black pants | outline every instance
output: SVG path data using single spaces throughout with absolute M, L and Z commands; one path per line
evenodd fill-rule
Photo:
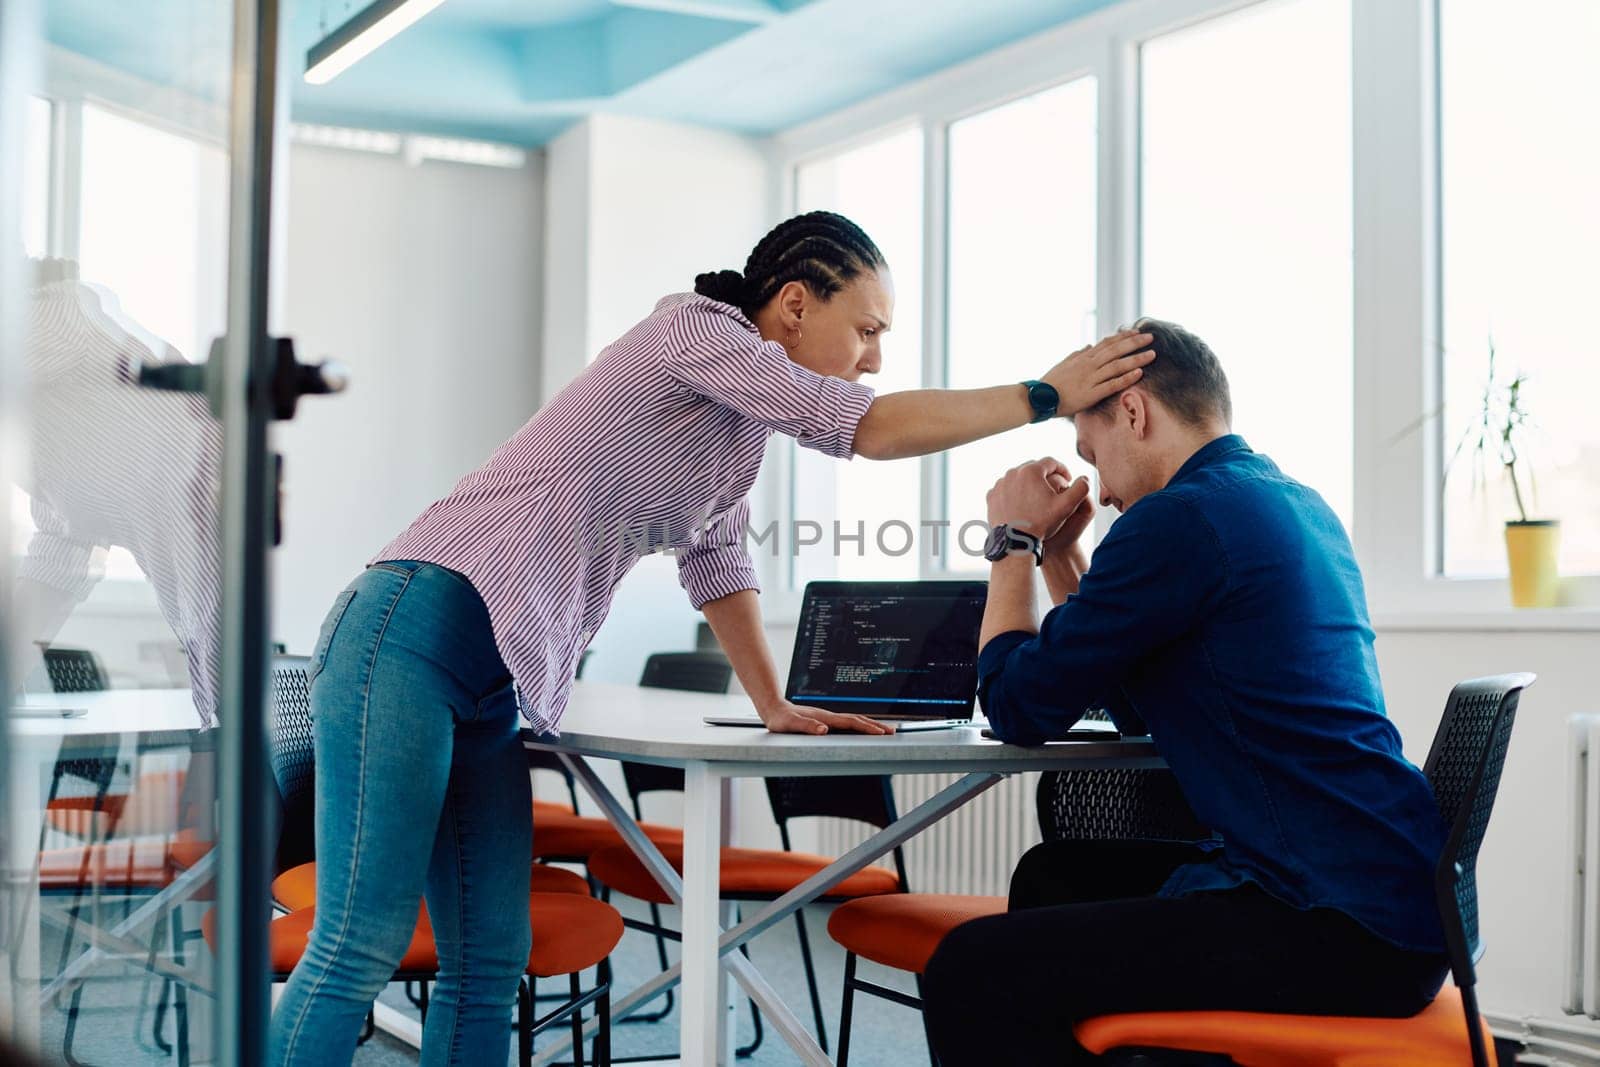
M 1173 1010 L 1240 1010 L 1285 1013 L 1403 1017 L 1419 1012 L 1439 990 L 1448 967 L 1443 956 L 1405 951 L 1381 940 L 1345 914 L 1327 909 L 1300 910 L 1280 902 L 1252 886 L 1167 899 L 1152 896 L 1175 867 L 1204 857 L 1193 846 L 1134 842 L 1065 842 L 1040 845 L 1025 855 L 1013 876 L 1009 914 L 971 921 L 946 936 L 924 975 L 926 1014 L 941 1067 L 1001 1064 L 1038 1065 L 1087 1063 L 1096 1060 L 1072 1039 L 1073 1021 L 1107 1013 Z

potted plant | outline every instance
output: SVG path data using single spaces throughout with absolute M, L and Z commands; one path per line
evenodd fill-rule
M 1505 522 L 1505 533 L 1512 603 L 1517 608 L 1554 606 L 1558 601 L 1560 581 L 1557 566 L 1560 531 L 1558 519 L 1529 519 L 1519 476 L 1519 465 L 1526 465 L 1524 446 L 1530 421 L 1522 393 L 1528 377 L 1520 372 L 1506 382 L 1500 381 L 1496 368 L 1496 352 L 1492 337 L 1488 345 L 1489 365 L 1480 408 L 1458 442 L 1445 472 L 1469 449 L 1474 459 L 1474 487 L 1483 485 L 1488 460 L 1491 454 L 1507 476 L 1517 509 L 1517 518 Z M 1528 484 L 1533 487 L 1530 471 Z

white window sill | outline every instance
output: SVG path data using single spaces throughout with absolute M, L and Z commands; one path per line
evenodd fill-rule
M 1556 608 L 1521 609 L 1508 608 L 1473 611 L 1409 611 L 1375 612 L 1372 617 L 1374 629 L 1380 633 L 1387 632 L 1577 632 L 1600 631 L 1600 609 L 1585 607 L 1560 607 Z

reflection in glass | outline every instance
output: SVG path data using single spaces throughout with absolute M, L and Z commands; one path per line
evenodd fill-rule
M 80 264 L 83 277 L 115 293 L 128 322 L 152 351 L 165 342 L 194 359 L 204 359 L 211 339 L 223 333 L 226 284 L 226 155 L 219 148 L 92 105 L 83 106 Z
M 1178 322 L 1203 338 L 1216 352 L 1230 380 L 1237 431 L 1294 477 L 1319 492 L 1350 529 L 1353 497 L 1353 422 L 1351 60 L 1350 0 L 1275 0 L 1150 41 L 1141 50 L 1141 313 Z
M 971 388 L 1037 378 L 1072 350 L 1096 339 L 1097 82 L 1082 78 L 953 123 L 949 135 L 948 384 L 954 388 Z M 986 518 L 985 495 L 998 477 L 1017 463 L 1051 454 L 1080 472 L 1071 421 L 1059 419 L 963 446 L 948 453 L 947 514 L 951 530 Z M 950 556 L 952 568 L 978 569 L 984 564 L 970 556 Z
M 882 394 L 922 386 L 923 206 L 923 138 L 916 127 L 800 167 L 797 174 L 796 207 L 799 211 L 832 210 L 852 219 L 875 241 L 889 265 L 896 293 L 892 329 L 882 337 L 882 371 L 862 380 Z M 922 514 L 918 460 L 883 462 L 856 460 L 846 465 L 810 450 L 790 446 L 793 453 L 795 520 L 819 523 L 823 541 L 795 556 L 792 585 L 801 589 L 809 580 L 832 578 L 903 578 L 917 575 L 919 545 L 907 543 Z M 835 553 L 834 521 L 840 523 L 841 543 Z
M 204 358 L 225 324 L 228 193 L 225 154 L 215 141 L 228 112 L 231 5 L 154 5 L 130 19 L 93 5 L 45 2 L 40 23 L 52 40 L 33 43 L 43 81 L 23 107 L 19 198 L 0 202 L 18 210 L 23 254 L 22 286 L 2 295 L 15 343 L 0 352 L 25 404 L 23 425 L 0 427 L 23 445 L 13 484 L 0 483 L 0 521 L 9 522 L 11 600 L 2 648 L 19 691 L 4 694 L 10 738 L 6 824 L 0 828 L 0 1040 L 36 1050 L 44 1061 L 129 1064 L 215 1061 L 214 958 L 196 934 L 215 897 L 213 733 L 199 728 L 217 720 L 219 574 L 217 512 L 221 434 L 203 395 L 145 390 L 136 383 L 141 367 Z
M 26 308 L 24 354 L 32 404 L 30 482 L 18 488 L 27 495 L 32 531 L 16 567 L 12 664 L 21 664 L 23 678 L 105 573 L 104 557 L 111 548 L 123 548 L 150 582 L 162 615 L 185 651 L 196 708 L 206 722 L 215 712 L 218 653 L 216 625 L 220 578 L 217 555 L 216 514 L 221 437 L 202 395 L 145 390 L 136 385 L 140 367 L 183 359 L 164 343 L 158 356 L 141 338 L 150 334 L 125 316 L 111 291 L 81 283 L 70 260 L 36 260 Z

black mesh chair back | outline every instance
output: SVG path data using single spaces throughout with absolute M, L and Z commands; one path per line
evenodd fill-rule
M 62 740 L 57 751 L 58 757 L 53 765 L 52 784 L 48 797 L 49 801 L 56 801 L 61 781 L 68 778 L 82 781 L 93 788 L 98 799 L 95 806 L 98 811 L 111 786 L 119 765 L 119 757 L 106 753 L 106 739 L 99 737 L 68 737 Z
M 1122 840 L 1192 842 L 1210 839 L 1214 833 L 1195 816 L 1171 771 L 1163 769 L 1118 769 L 1047 772 L 1040 777 L 1037 793 L 1037 810 L 1042 837 L 1046 841 Z
M 1116 769 L 1048 772 L 1041 776 L 1036 795 L 1037 813 L 1043 841 L 1131 840 L 1136 841 L 1192 842 L 1210 839 L 1215 834 L 1195 816 L 1173 774 L 1165 769 Z M 1086 709 L 1081 718 L 1093 721 L 1111 721 L 1111 715 L 1101 707 Z
M 1475 983 L 1474 964 L 1481 955 L 1475 864 L 1497 793 L 1521 691 L 1534 682 L 1535 674 L 1519 673 L 1463 681 L 1453 688 L 1424 767 L 1446 828 L 1446 842 L 1436 869 L 1435 888 L 1455 982 L 1465 990 Z
M 48 679 L 55 693 L 99 692 L 109 688 L 106 675 L 102 665 L 93 651 L 86 649 L 49 647 L 43 650 L 43 657 Z
M 639 683 L 641 686 L 711 693 L 725 693 L 729 690 L 733 674 L 731 665 L 723 653 L 712 651 L 698 651 L 675 653 L 656 653 L 648 657 Z
M 49 800 L 55 801 L 62 778 L 78 779 L 93 787 L 97 797 L 96 809 L 108 791 L 117 768 L 117 758 L 113 755 L 90 755 L 86 753 L 103 753 L 106 747 L 101 739 L 68 737 L 61 744 L 54 767 Z M 41 652 L 52 691 L 58 693 L 100 692 L 108 688 L 106 674 L 95 653 L 88 649 L 48 647 Z
M 315 764 L 309 694 L 308 657 L 277 655 L 272 660 L 270 692 L 271 704 L 269 759 L 280 800 L 280 823 L 276 869 L 283 870 L 314 859 Z
M 731 663 L 719 652 L 702 652 L 656 653 L 648 657 L 639 684 L 645 687 L 712 693 L 727 693 L 733 677 Z M 665 791 L 682 792 L 684 788 L 684 774 L 681 769 L 624 761 L 622 765 L 626 787 L 633 801 L 636 818 L 639 814 L 639 797 L 645 793 Z
M 791 818 L 823 816 L 863 821 L 881 829 L 886 827 L 897 819 L 890 777 L 886 775 L 864 776 L 791 778 L 765 778 L 772 810 L 781 830 Z

